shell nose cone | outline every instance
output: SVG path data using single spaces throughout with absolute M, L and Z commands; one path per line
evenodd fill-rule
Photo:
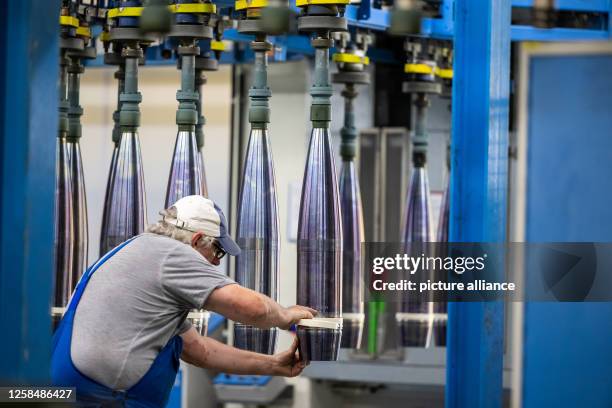
M 362 316 L 364 312 L 364 298 L 363 276 L 361 266 L 361 245 L 364 235 L 362 207 L 358 181 L 354 163 L 350 161 L 343 161 L 340 177 L 340 194 L 343 242 L 342 289 L 342 311 L 345 318 L 347 313 Z M 362 335 L 363 323 L 352 319 L 345 319 L 345 326 L 343 327 L 342 348 L 359 348 Z
M 242 251 L 236 258 L 236 281 L 241 285 L 266 295 L 278 301 L 279 247 L 279 222 L 274 169 L 268 133 L 265 129 L 252 129 L 250 135 L 244 166 L 238 210 L 238 222 L 236 240 Z M 274 352 L 277 334 L 277 330 L 262 330 L 242 325 L 235 325 L 235 346 L 244 349 L 269 354 Z
M 67 141 L 68 153 L 68 162 L 72 187 L 73 225 L 73 232 L 74 250 L 72 278 L 73 286 L 77 283 L 87 266 L 88 225 L 87 218 L 87 208 L 84 178 L 80 145 L 78 141 Z
M 55 275 L 56 277 L 54 306 L 62 307 L 66 305 L 76 282 L 73 282 L 74 256 L 73 223 L 73 191 L 70 173 L 68 146 L 64 137 L 57 138 L 56 157 L 57 162 L 56 173 L 55 214 L 55 237 L 54 242 L 55 264 Z
M 403 233 L 403 241 L 408 252 L 410 243 L 433 242 L 433 236 L 431 218 L 429 185 L 426 167 L 414 167 L 408 192 L 405 216 L 405 225 Z M 431 321 L 430 317 L 433 310 L 429 301 L 429 293 L 425 292 L 420 294 L 406 293 L 399 305 L 399 309 L 396 318 L 400 331 L 399 342 L 401 347 L 427 347 L 431 334 Z
M 406 203 L 405 222 L 403 233 L 403 243 L 422 242 L 432 242 L 433 238 L 432 225 L 431 220 L 429 184 L 427 172 L 426 168 L 422 167 L 413 168 L 413 173 L 411 179 Z
M 320 317 L 341 317 L 342 309 L 342 231 L 340 209 L 340 200 L 329 130 L 325 128 L 314 128 L 311 137 L 303 184 L 298 230 L 298 271 L 297 300 L 298 304 L 309 306 L 318 311 Z M 305 358 L 312 360 L 336 360 L 341 338 L 341 330 L 302 328 L 298 327 L 298 335 Z
M 198 165 L 201 176 L 201 195 L 205 197 L 208 197 L 208 188 L 205 169 L 203 152 L 202 154 L 201 150 L 198 155 Z
M 436 346 L 441 347 L 446 347 L 447 313 L 447 302 L 435 302 L 433 306 L 436 317 L 433 326 L 433 338 Z M 437 235 L 437 242 L 443 243 L 448 242 L 450 205 L 450 182 L 448 182 L 443 198 L 443 203 L 442 203 Z M 438 279 L 444 279 L 441 275 Z
M 105 203 L 103 219 L 107 221 L 101 232 L 101 255 L 128 239 L 143 232 L 147 222 L 146 213 L 146 199 L 140 145 L 138 134 L 132 131 L 122 132 L 120 143 L 117 152 L 114 169 L 112 169 Z
M 201 156 L 196 143 L 195 132 L 183 131 L 179 131 L 177 135 L 174 150 L 168 181 L 165 203 L 165 208 L 167 208 L 180 199 L 186 196 L 193 195 L 200 195 L 202 191 L 202 178 L 200 164 Z

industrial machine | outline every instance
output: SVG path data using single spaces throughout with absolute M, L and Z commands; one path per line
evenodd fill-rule
M 2 269 L 15 272 L 1 277 L 0 297 L 19 308 L 14 317 L 0 313 L 0 326 L 7 335 L 7 358 L 0 358 L 0 370 L 8 381 L 44 382 L 49 362 L 50 320 L 58 321 L 80 276 L 94 260 L 127 239 L 143 232 L 147 224 L 147 183 L 144 179 L 142 145 L 151 142 L 139 136 L 141 124 L 139 77 L 143 67 L 176 66 L 176 134 L 163 201 L 155 207 L 166 208 L 185 195 L 210 195 L 208 179 L 216 177 L 203 154 L 207 92 L 205 73 L 226 65 L 247 67 L 248 85 L 234 89 L 231 153 L 230 224 L 242 253 L 228 269 L 237 282 L 279 301 L 281 291 L 292 290 L 297 303 L 315 308 L 320 315 L 296 326 L 302 358 L 312 363 L 303 374 L 311 380 L 307 397 L 312 406 L 350 405 L 358 396 L 376 406 L 374 392 L 400 404 L 402 393 L 418 390 L 414 402 L 452 407 L 502 406 L 522 369 L 517 340 L 508 335 L 511 320 L 502 303 L 432 302 L 427 293 L 421 297 L 406 296 L 397 305 L 366 296 L 363 242 L 400 242 L 406 246 L 436 242 L 502 242 L 508 239 L 508 222 L 525 223 L 525 215 L 543 210 L 529 207 L 507 219 L 509 134 L 514 134 L 515 94 L 509 84 L 520 79 L 510 65 L 520 49 L 524 59 L 531 42 L 610 40 L 612 9 L 608 1 L 468 0 L 66 0 L 44 1 L 24 0 L 0 5 L 5 61 L 20 61 L 20 66 L 3 63 L 0 73 L 9 79 L 1 104 L 6 119 L 2 129 L 3 181 Z M 100 227 L 99 254 L 88 252 L 88 214 L 81 144 L 88 136 L 83 130 L 80 84 L 83 72 L 113 66 L 117 97 L 109 141 L 113 149 L 108 169 Z M 171 406 L 202 406 L 203 391 L 217 394 L 208 403 L 229 402 L 263 405 L 289 399 L 296 385 L 277 378 L 228 376 L 183 365 L 171 399 Z M 270 65 L 308 59 L 310 137 L 274 133 L 274 88 Z M 308 146 L 299 197 L 294 240 L 283 237 L 285 213 L 275 170 L 279 160 L 272 152 L 282 136 Z M 244 349 L 273 355 L 280 341 L 279 331 L 229 323 L 223 317 L 196 309 L 189 316 L 200 331 Z M 533 398 L 530 386 L 514 396 L 514 406 L 543 406 L 546 398 Z M 280 255 L 284 245 L 295 249 L 294 265 L 284 265 Z M 510 231 L 516 239 L 541 239 L 536 230 Z M 541 310 L 519 311 L 522 323 L 546 314 Z M 598 387 L 591 406 L 607 402 L 603 387 Z M 295 273 L 295 287 L 287 288 L 283 280 L 287 269 Z M 249 121 L 248 137 L 238 130 L 241 116 Z M 520 166 L 543 170 L 523 155 Z M 590 239 L 568 233 L 557 239 Z M 528 362 L 547 363 L 530 353 Z M 522 123 L 522 138 L 532 130 Z M 534 376 L 533 367 L 527 366 L 525 375 Z M 596 239 L 611 239 L 603 231 Z M 597 311 L 610 318 L 612 310 Z M 365 115 L 374 119 L 363 126 Z

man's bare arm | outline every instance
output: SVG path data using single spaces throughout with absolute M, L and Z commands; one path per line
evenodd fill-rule
M 302 306 L 294 306 L 287 308 L 283 307 L 270 298 L 264 295 L 236 284 L 230 284 L 214 290 L 208 298 L 204 306 L 205 309 L 219 313 L 231 320 L 254 326 L 260 328 L 264 328 L 278 327 L 283 329 L 287 329 L 293 324 L 302 319 L 312 318 L 317 314 L 315 310 Z
M 297 348 L 297 339 L 288 350 L 271 356 L 238 349 L 219 342 L 211 338 L 200 336 L 193 327 L 181 335 L 183 342 L 183 349 L 181 358 L 188 363 L 204 368 L 208 368 L 230 374 L 251 375 L 274 375 L 290 377 L 299 375 L 306 365 L 299 359 L 296 352 Z

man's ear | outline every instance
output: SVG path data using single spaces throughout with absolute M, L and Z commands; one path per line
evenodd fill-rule
M 200 239 L 204 236 L 203 232 L 196 232 L 192 237 L 191 241 L 191 245 L 193 248 L 197 248 L 197 244 Z

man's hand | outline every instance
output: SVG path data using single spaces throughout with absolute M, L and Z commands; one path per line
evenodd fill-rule
M 200 336 L 193 327 L 180 335 L 183 340 L 183 348 L 181 358 L 188 363 L 201 367 L 232 374 L 247 375 L 272 375 L 292 377 L 299 375 L 306 365 L 299 356 L 297 350 L 298 343 L 296 337 L 291 347 L 287 350 L 271 356 L 238 349 L 222 343 L 211 338 Z
M 219 313 L 231 320 L 254 326 L 260 328 L 265 329 L 273 327 L 278 327 L 286 330 L 301 319 L 313 318 L 317 313 L 315 310 L 302 306 L 294 306 L 287 308 L 283 307 L 269 297 L 255 291 L 243 287 L 237 284 L 230 284 L 214 290 L 210 295 L 204 305 L 205 309 Z
M 302 361 L 297 350 L 298 346 L 298 340 L 296 335 L 290 348 L 285 351 L 275 354 L 272 358 L 273 365 L 272 370 L 273 375 L 289 377 L 294 377 L 298 375 L 302 372 L 306 365 L 304 361 Z
M 297 305 L 286 308 L 284 308 L 282 313 L 281 322 L 278 327 L 282 329 L 287 330 L 291 327 L 292 324 L 296 324 L 299 320 L 304 319 L 311 319 L 317 315 L 317 311 L 308 307 Z

